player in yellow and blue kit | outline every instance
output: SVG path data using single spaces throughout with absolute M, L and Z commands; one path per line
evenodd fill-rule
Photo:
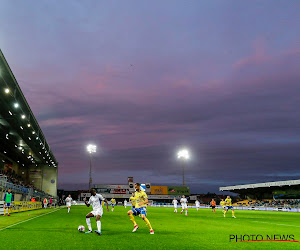
M 224 213 L 224 218 L 225 216 L 227 211 L 230 209 L 232 210 L 232 217 L 235 218 L 236 218 L 234 214 L 234 209 L 232 205 L 232 198 L 231 200 L 230 196 L 226 196 L 228 197 L 225 199 L 226 207 L 226 209 Z
M 143 219 L 150 230 L 150 234 L 154 234 L 154 230 L 153 230 L 149 221 L 146 217 L 147 213 L 147 207 L 148 201 L 147 194 L 143 191 L 141 190 L 140 185 L 139 183 L 135 183 L 135 191 L 136 189 L 135 196 L 136 202 L 135 207 L 128 211 L 127 214 L 128 214 L 130 219 L 134 225 L 134 228 L 132 232 L 136 232 L 136 231 L 139 227 L 135 221 L 134 216 L 141 214 L 142 219 Z
M 116 206 L 116 201 L 113 197 L 111 200 L 111 208 L 112 206 L 111 210 L 113 213 L 114 209 L 115 204 Z
M 223 209 L 223 215 L 225 218 L 226 208 L 226 203 L 223 198 L 222 200 L 221 198 L 220 205 Z

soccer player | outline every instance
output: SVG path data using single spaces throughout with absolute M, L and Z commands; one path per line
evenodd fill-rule
M 71 205 L 73 200 L 71 196 L 71 195 L 70 193 L 66 199 L 65 198 L 67 209 L 68 207 L 68 214 L 70 211 Z
M 127 200 L 125 198 L 124 202 L 124 206 L 126 209 L 127 205 Z
M 110 202 L 111 202 L 111 208 L 112 206 L 111 210 L 113 213 L 114 209 L 115 204 L 116 206 L 116 201 L 113 197 Z
M 182 208 L 181 215 L 185 209 L 185 214 L 187 217 L 187 208 L 188 210 L 187 205 L 187 198 L 186 200 L 185 195 L 183 195 L 180 201 Z
M 5 193 L 4 198 L 4 215 L 2 216 L 5 216 L 6 210 L 7 208 L 7 215 L 10 216 L 11 216 L 10 214 L 10 210 L 11 204 L 13 200 L 13 196 L 11 192 L 11 188 L 10 190 L 9 188 L 7 193 Z
M 47 204 L 48 202 L 46 198 L 45 197 L 43 202 L 44 204 L 44 208 L 46 209 L 47 208 Z
M 172 202 L 172 203 L 174 207 L 174 213 L 177 213 L 177 206 L 178 202 L 176 198 L 174 197 L 173 201 Z
M 195 203 L 197 211 L 199 210 L 200 206 L 200 202 L 197 200 L 196 199 Z
M 132 205 L 132 209 L 136 208 L 135 207 L 136 201 L 135 194 L 133 191 L 131 198 L 130 196 L 130 201 Z
M 226 203 L 223 198 L 222 200 L 221 198 L 220 205 L 223 209 L 223 215 L 225 218 L 226 210 Z
M 235 218 L 236 218 L 234 213 L 234 209 L 232 205 L 232 198 L 231 200 L 230 196 L 227 196 L 226 200 L 225 198 L 226 205 L 226 209 L 224 214 L 224 218 L 226 214 L 229 209 L 233 210 L 232 211 L 232 217 Z
M 103 213 L 103 209 L 101 204 L 103 200 L 106 203 L 107 211 L 109 211 L 108 202 L 101 194 L 97 194 L 94 188 L 90 190 L 92 196 L 90 198 L 88 202 L 84 199 L 86 205 L 88 208 L 91 204 L 92 205 L 93 211 L 92 211 L 86 215 L 86 222 L 88 226 L 89 231 L 85 232 L 88 233 L 92 233 L 92 230 L 90 218 L 92 217 L 96 217 L 97 229 L 99 230 L 95 230 L 95 234 L 96 233 L 99 235 L 101 235 L 101 223 L 100 218 L 102 217 Z
M 212 210 L 213 213 L 215 213 L 215 211 L 216 203 L 214 199 L 212 199 L 212 201 L 210 203 Z
M 134 228 L 132 232 L 136 232 L 136 231 L 139 227 L 136 222 L 134 218 L 134 216 L 141 214 L 142 219 L 143 219 L 150 230 L 150 234 L 154 234 L 154 230 L 153 230 L 149 221 L 146 217 L 147 213 L 147 209 L 148 199 L 147 194 L 143 191 L 141 190 L 140 185 L 139 183 L 135 183 L 135 191 L 136 189 L 135 195 L 136 201 L 135 208 L 132 209 L 127 212 L 128 215 L 130 219 L 134 225 Z

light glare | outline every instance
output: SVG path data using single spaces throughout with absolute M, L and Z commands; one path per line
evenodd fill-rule
M 91 153 L 95 153 L 96 151 L 96 147 L 97 149 L 96 145 L 89 144 L 87 147 L 87 151 L 91 154 Z

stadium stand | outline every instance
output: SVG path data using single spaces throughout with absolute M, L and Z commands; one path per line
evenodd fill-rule
M 2 199 L 5 191 L 10 188 L 13 192 L 15 201 L 29 201 L 33 197 L 40 201 L 43 197 L 57 197 L 57 170 L 58 164 L 48 143 L 26 99 L 1 50 L 0 51 L 0 144 L 0 198 Z
M 229 191 L 237 194 L 243 199 L 233 204 L 235 206 L 261 207 L 291 208 L 300 208 L 300 180 L 288 180 L 286 181 L 282 181 L 261 183 L 241 185 L 222 187 L 219 188 L 220 191 Z

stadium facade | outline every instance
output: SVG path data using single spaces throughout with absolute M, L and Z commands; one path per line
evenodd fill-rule
M 253 199 L 259 199 L 257 200 L 266 199 L 300 199 L 300 179 L 296 180 L 292 180 L 282 181 L 270 182 L 250 184 L 221 187 L 218 189 L 221 191 L 228 191 L 239 194 L 242 198 Z
M 171 202 L 174 198 L 179 199 L 183 195 L 190 196 L 190 191 L 189 187 L 173 186 L 163 186 L 151 185 L 151 183 L 141 183 L 142 190 L 146 192 L 149 200 L 153 200 L 163 202 Z M 133 177 L 128 177 L 128 184 L 95 184 L 94 187 L 97 193 L 103 194 L 105 198 L 109 199 L 114 198 L 118 201 L 122 202 L 126 199 L 127 201 L 131 197 L 133 192 L 135 191 L 134 186 Z M 86 198 L 90 197 L 90 193 L 82 190 L 78 192 L 78 200 L 82 200 Z
M 16 200 L 28 200 L 33 196 L 37 197 L 50 196 L 57 197 L 57 173 L 58 163 L 23 93 L 1 50 L 0 51 L 0 144 L 0 199 L 6 189 L 11 188 L 14 194 Z M 42 96 L 39 96 L 40 100 L 44 100 Z

